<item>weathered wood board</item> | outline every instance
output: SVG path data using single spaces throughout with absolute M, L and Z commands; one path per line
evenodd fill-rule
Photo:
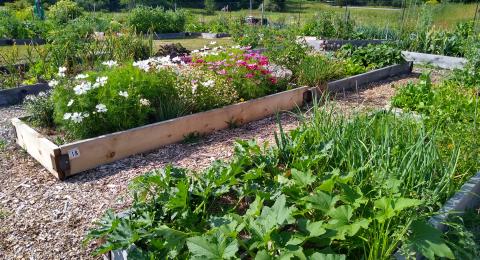
M 411 73 L 413 66 L 412 62 L 408 62 L 402 64 L 387 66 L 387 67 L 371 71 L 361 74 L 331 82 L 330 81 L 327 85 L 328 90 L 332 92 L 339 92 L 353 90 L 360 87 L 370 83 L 386 79 L 392 77 Z

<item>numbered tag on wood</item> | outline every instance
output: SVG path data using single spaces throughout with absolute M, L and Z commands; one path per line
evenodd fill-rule
M 68 151 L 69 160 L 70 159 L 72 159 L 80 157 L 80 152 L 78 148 L 74 148 Z

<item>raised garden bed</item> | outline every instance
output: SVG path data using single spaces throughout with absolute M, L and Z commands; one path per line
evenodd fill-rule
M 289 110 L 302 106 L 305 101 L 310 101 L 313 90 L 308 86 L 295 89 L 224 107 L 156 123 L 128 130 L 105 135 L 58 146 L 40 134 L 20 119 L 11 119 L 16 131 L 18 144 L 55 176 L 62 180 L 68 177 L 97 166 L 118 160 L 134 154 L 145 152 L 173 143 L 183 140 L 186 136 L 193 133 L 204 134 L 227 128 L 233 124 L 238 125 L 263 118 L 284 110 Z M 334 92 L 354 89 L 369 83 L 397 75 L 405 74 L 411 72 L 411 63 L 391 66 L 364 74 L 351 77 L 343 81 L 329 83 L 326 89 Z M 356 82 L 354 86 L 351 82 Z
M 37 83 L 37 84 L 21 86 L 20 87 L 0 90 L 0 106 L 8 106 L 18 104 L 22 102 L 27 95 L 35 95 L 43 91 L 49 90 L 50 88 L 47 83 Z
M 407 61 L 413 61 L 415 64 L 430 65 L 444 69 L 460 69 L 464 67 L 467 62 L 465 58 L 454 57 L 438 55 L 422 53 L 412 52 L 406 51 L 402 51 L 402 54 Z
M 350 44 L 354 46 L 360 47 L 361 46 L 366 46 L 369 44 L 382 44 L 388 42 L 385 40 L 335 40 L 337 39 L 325 40 L 318 39 L 315 37 L 304 37 L 305 42 L 316 50 L 329 51 L 333 51 L 337 50 L 343 46 L 344 45 Z
M 32 39 L 0 39 L 0 46 L 19 45 L 31 45 L 29 44 L 42 45 L 46 43 L 47 42 L 43 39 L 38 38 L 34 38 Z
M 185 38 L 187 34 L 184 32 L 180 32 L 176 33 L 155 33 L 151 36 L 153 36 L 153 40 L 171 39 L 176 39 Z

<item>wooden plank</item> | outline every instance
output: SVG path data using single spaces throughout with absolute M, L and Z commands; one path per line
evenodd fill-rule
M 440 68 L 447 69 L 460 69 L 464 67 L 467 62 L 465 58 L 445 56 L 439 55 L 430 54 L 406 51 L 402 51 L 402 54 L 407 61 L 412 61 L 416 64 L 432 65 Z
M 304 97 L 309 91 L 309 87 L 303 87 L 287 91 L 248 101 L 212 110 L 165 121 L 128 130 L 72 143 L 60 146 L 61 155 L 74 154 L 77 156 L 70 156 L 70 172 L 65 174 L 69 176 L 100 165 L 118 160 L 134 154 L 145 152 L 158 148 L 164 145 L 170 144 L 181 141 L 190 133 L 196 133 L 205 134 L 213 132 L 217 130 L 228 128 L 231 123 L 241 124 L 260 119 L 284 110 L 290 110 L 296 107 L 302 106 Z
M 360 47 L 361 46 L 366 46 L 369 44 L 382 44 L 388 42 L 387 40 L 343 40 L 331 39 L 332 40 L 325 39 L 318 39 L 315 37 L 301 37 L 300 40 L 305 40 L 305 43 L 313 48 L 318 51 L 332 51 L 336 50 L 340 48 L 344 45 L 350 44 L 354 46 Z
M 393 65 L 383 68 L 371 71 L 361 74 L 328 83 L 327 86 L 328 91 L 333 92 L 341 92 L 345 91 L 354 90 L 357 88 L 368 85 L 370 83 L 390 78 L 390 77 L 399 76 L 399 75 L 411 73 L 412 69 L 412 63 L 410 62 L 401 64 Z
M 0 107 L 3 106 L 7 106 L 21 103 L 27 95 L 35 95 L 43 91 L 46 91 L 50 89 L 50 88 L 47 83 L 38 83 L 38 84 L 22 86 L 20 87 L 1 90 L 0 91 Z
M 11 122 L 15 128 L 17 138 L 16 139 L 17 144 L 24 149 L 43 166 L 57 178 L 62 179 L 63 176 L 56 171 L 55 160 L 56 156 L 55 154 L 59 147 L 36 131 L 21 120 L 17 118 L 12 118 Z

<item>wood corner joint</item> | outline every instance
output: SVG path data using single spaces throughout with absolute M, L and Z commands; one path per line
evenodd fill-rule
M 53 160 L 54 164 L 53 166 L 54 170 L 58 173 L 58 178 L 61 180 L 65 180 L 65 179 L 70 173 L 70 160 L 68 154 L 62 154 L 60 148 L 58 148 L 54 150 L 54 156 Z

